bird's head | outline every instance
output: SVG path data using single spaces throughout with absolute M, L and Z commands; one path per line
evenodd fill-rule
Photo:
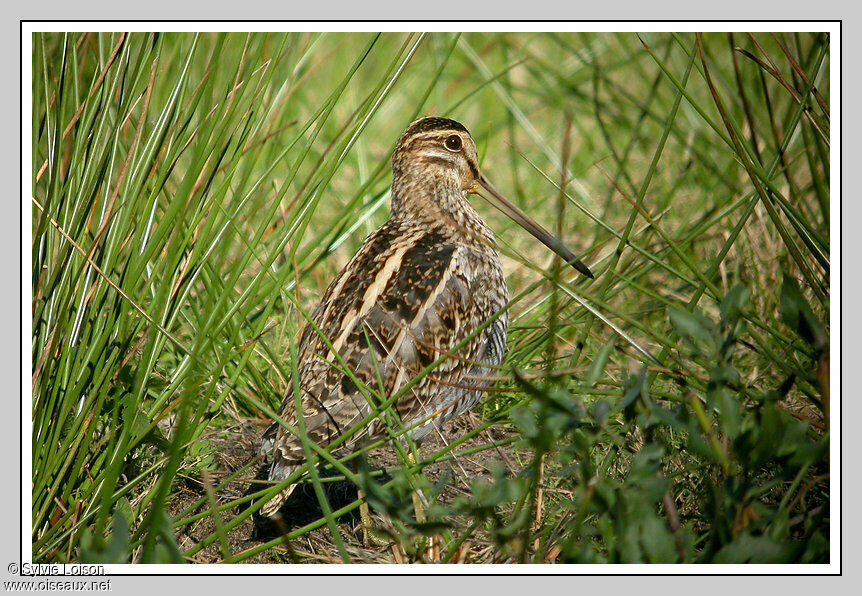
M 400 138 L 393 153 L 392 164 L 396 181 L 436 183 L 442 185 L 453 186 L 465 192 L 473 191 L 479 179 L 478 158 L 475 144 L 470 134 L 463 125 L 451 119 L 435 117 L 427 117 L 418 120 L 409 125 Z
M 479 195 L 516 222 L 581 273 L 592 278 L 592 273 L 562 242 L 548 232 L 512 202 L 503 196 L 480 171 L 475 143 L 466 128 L 458 122 L 447 118 L 435 117 L 425 117 L 411 123 L 401 136 L 395 148 L 392 159 L 393 177 L 393 209 L 405 206 L 408 201 L 433 201 L 436 207 L 450 210 L 457 209 L 467 193 Z M 441 201 L 453 201 L 448 205 L 440 205 Z

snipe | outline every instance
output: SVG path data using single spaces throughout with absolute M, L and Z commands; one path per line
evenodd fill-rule
M 475 143 L 464 126 L 450 119 L 430 117 L 414 121 L 399 138 L 392 159 L 393 176 L 391 218 L 367 239 L 359 251 L 329 286 L 311 318 L 317 329 L 307 325 L 301 335 L 297 352 L 302 411 L 307 437 L 324 448 L 373 412 L 376 393 L 390 396 L 441 356 L 449 356 L 390 406 L 402 428 L 417 443 L 433 430 L 477 404 L 490 381 L 484 379 L 503 358 L 508 320 L 505 311 L 479 333 L 473 333 L 508 304 L 508 291 L 492 232 L 466 198 L 468 194 L 480 194 L 583 274 L 592 277 L 590 270 L 558 240 L 497 191 L 479 171 Z M 274 422 L 264 434 L 261 450 L 271 464 L 269 480 L 284 480 L 305 463 L 303 443 L 284 427 Z M 387 428 L 378 415 L 341 445 L 333 455 L 346 455 L 364 442 L 387 436 Z M 288 391 L 278 415 L 293 426 L 298 416 L 293 391 Z M 291 485 L 263 506 L 262 514 L 274 517 L 295 486 Z M 360 386 L 344 372 L 343 365 L 347 365 Z

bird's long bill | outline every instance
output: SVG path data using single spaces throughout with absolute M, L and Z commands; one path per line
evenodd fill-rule
M 558 255 L 579 272 L 592 279 L 593 275 L 589 268 L 581 261 L 558 239 L 546 230 L 522 210 L 501 194 L 484 176 L 480 175 L 478 179 L 480 185 L 487 193 L 477 193 L 498 209 L 517 223 L 550 249 Z

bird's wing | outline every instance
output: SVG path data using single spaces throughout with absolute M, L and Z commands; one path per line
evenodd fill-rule
M 375 232 L 327 290 L 312 320 L 320 332 L 307 325 L 300 338 L 299 361 L 302 412 L 308 438 L 324 447 L 373 412 L 372 403 L 378 402 L 381 395 L 387 398 L 444 353 L 451 356 L 402 396 L 392 408 L 405 425 L 422 415 L 433 416 L 447 388 L 456 387 L 471 370 L 487 344 L 479 334 L 459 347 L 460 341 L 505 303 L 506 297 L 475 296 L 476 289 L 495 284 L 496 280 L 478 279 L 464 260 L 466 248 L 450 242 L 435 230 L 399 230 L 392 223 Z M 298 464 L 305 460 L 301 442 L 284 428 L 279 428 L 275 439 L 276 457 Z M 280 414 L 291 424 L 297 420 L 294 393 L 288 392 Z M 354 435 L 346 445 L 382 431 L 379 421 L 375 420 Z M 503 338 L 497 338 L 496 344 L 504 342 L 505 324 L 503 320 Z M 350 369 L 359 385 L 343 369 Z M 502 279 L 502 272 L 491 271 Z

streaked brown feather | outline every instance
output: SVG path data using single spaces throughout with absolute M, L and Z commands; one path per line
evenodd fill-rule
M 406 427 L 429 418 L 438 425 L 450 417 L 440 414 L 470 391 L 450 386 L 472 371 L 475 375 L 488 339 L 481 333 L 456 351 L 457 344 L 507 303 L 505 290 L 489 294 L 490 286 L 505 288 L 498 258 L 492 251 L 440 229 L 408 230 L 392 221 L 373 234 L 329 288 L 311 319 L 333 342 L 349 329 L 337 353 L 361 383 L 378 390 L 377 368 L 384 382 L 383 395 L 390 395 L 443 354 L 453 355 L 392 406 Z M 354 382 L 342 372 L 326 343 L 311 326 L 306 326 L 301 336 L 298 353 L 303 412 L 307 436 L 321 446 L 327 445 L 369 414 L 372 406 Z M 305 461 L 301 442 L 280 425 L 275 429 L 273 458 L 272 480 L 284 479 Z M 392 271 L 379 293 L 367 294 L 388 260 L 406 246 L 398 267 Z M 342 451 L 351 451 L 359 441 L 383 437 L 385 426 L 378 424 L 359 432 L 344 444 Z M 279 415 L 294 426 L 297 415 L 292 394 L 285 398 Z M 427 424 L 411 434 L 420 440 L 432 429 Z M 505 317 L 490 332 L 505 334 Z M 498 364 L 502 351 L 488 363 Z M 486 307 L 477 311 L 477 303 Z M 267 511 L 276 505 L 270 501 Z

